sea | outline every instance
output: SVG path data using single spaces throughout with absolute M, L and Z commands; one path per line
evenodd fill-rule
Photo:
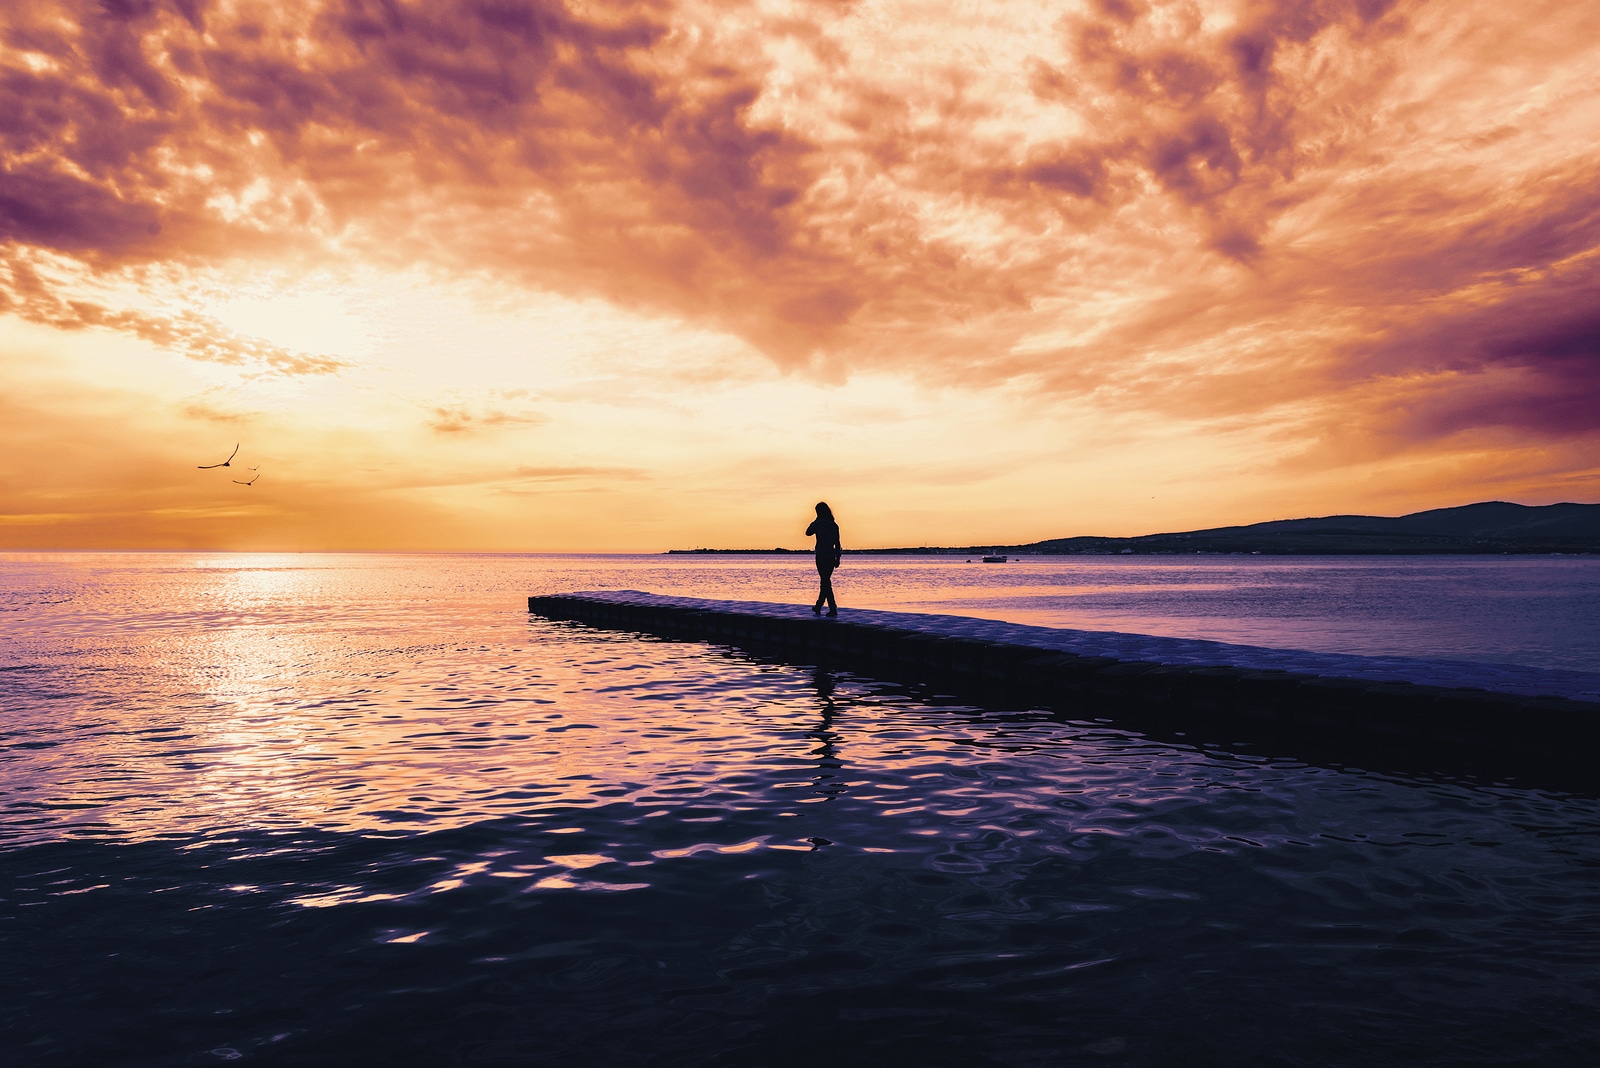
M 600 589 L 809 604 L 817 581 L 808 557 L 126 553 L 0 553 L 0 1061 L 8 1065 L 775 1065 L 1090 1066 L 1584 1065 L 1600 1063 L 1600 779 L 1559 784 L 1412 766 L 1356 766 L 1270 742 L 1147 734 L 1112 703 L 1041 707 L 966 699 L 817 665 L 529 616 L 528 595 Z M 1600 671 L 1600 557 L 1043 557 L 992 565 L 957 557 L 850 557 L 834 581 L 843 605 L 1292 648 Z

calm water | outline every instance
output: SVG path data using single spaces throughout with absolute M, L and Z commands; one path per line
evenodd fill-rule
M 19 1064 L 290 1064 L 1577 1065 L 1600 1060 L 1600 799 L 1580 794 L 1305 763 L 1301 754 L 1156 742 L 1121 725 L 1114 708 L 977 708 L 918 691 L 720 650 L 528 619 L 526 594 L 602 586 L 757 599 L 808 596 L 806 561 L 348 556 L 12 556 L 0 556 L 0 1045 Z M 854 603 L 1350 651 L 1403 652 L 1595 669 L 1597 560 L 1249 561 L 1056 561 L 1001 568 L 923 561 L 846 562 L 839 591 Z

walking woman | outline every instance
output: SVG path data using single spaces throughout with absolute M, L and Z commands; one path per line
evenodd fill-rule
M 814 614 L 821 614 L 824 601 L 828 608 L 827 616 L 837 616 L 837 606 L 831 581 L 832 572 L 840 565 L 842 552 L 839 528 L 828 504 L 820 502 L 815 506 L 816 518 L 806 529 L 806 534 L 816 536 L 815 561 L 820 578 L 820 588 L 819 595 L 813 607 Z

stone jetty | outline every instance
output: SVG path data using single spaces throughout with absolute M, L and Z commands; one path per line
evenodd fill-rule
M 950 692 L 995 694 L 1097 718 L 1129 712 L 1157 716 L 1171 727 L 1263 727 L 1272 734 L 1383 745 L 1411 752 L 1464 752 L 1587 767 L 1600 755 L 1600 701 L 1588 699 L 1600 676 L 1510 666 L 1308 653 L 1178 639 L 1044 628 L 957 617 L 846 609 L 839 619 L 816 619 L 806 607 L 659 596 L 631 590 L 529 597 L 529 612 L 548 618 L 731 646 L 790 662 L 825 665 L 890 680 L 927 685 Z

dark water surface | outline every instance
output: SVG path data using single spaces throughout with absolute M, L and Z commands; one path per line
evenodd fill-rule
M 849 675 L 526 617 L 526 594 L 605 585 L 662 588 L 659 574 L 615 582 L 616 563 L 435 557 L 8 556 L 0 585 L 0 1046 L 6 1064 L 281 1064 L 1576 1065 L 1600 1063 L 1600 803 L 1594 795 L 1305 763 L 1296 754 L 1156 741 L 1127 728 L 1111 708 L 982 708 Z M 707 596 L 755 596 L 790 579 L 733 570 Z

